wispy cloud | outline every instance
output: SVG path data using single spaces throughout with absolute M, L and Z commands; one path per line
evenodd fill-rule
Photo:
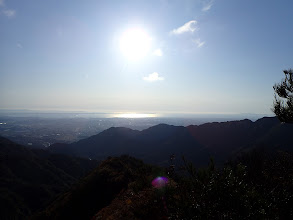
M 198 23 L 196 20 L 192 20 L 186 23 L 182 26 L 176 29 L 173 29 L 170 33 L 173 35 L 180 35 L 184 33 L 191 33 L 187 35 L 182 35 L 185 37 L 183 38 L 179 38 L 176 40 L 184 40 L 186 46 L 187 44 L 189 48 L 190 46 L 190 42 L 192 42 L 192 44 L 191 46 L 195 44 L 198 48 L 202 47 L 205 43 L 205 41 L 202 41 L 199 37 L 199 28 Z
M 192 20 L 188 22 L 178 28 L 171 31 L 171 34 L 179 35 L 184 33 L 189 32 L 193 33 L 194 31 L 198 30 L 197 23 L 197 21 L 196 20 Z
M 22 49 L 23 47 L 23 45 L 22 44 L 18 42 L 16 45 L 18 48 Z
M 195 39 L 193 40 L 196 44 L 198 48 L 202 47 L 205 43 L 205 41 L 201 41 L 200 38 Z
M 203 2 L 203 6 L 202 11 L 205 11 L 203 12 L 210 10 L 214 3 L 214 0 L 207 0 Z
M 6 7 L 5 6 L 5 2 L 4 0 L 0 0 L 0 9 L 1 7 L 0 15 L 2 14 L 9 18 L 11 18 L 15 16 L 16 12 L 15 10 L 9 9 Z
M 2 10 L 2 13 L 6 16 L 10 18 L 10 17 L 14 17 L 15 15 L 15 10 L 8 9 L 6 10 Z
M 152 73 L 145 77 L 143 77 L 143 80 L 151 82 L 157 81 L 161 81 L 164 80 L 164 77 L 158 76 L 160 75 L 156 72 L 155 72 L 153 73 Z
M 153 55 L 158 56 L 162 56 L 163 54 L 161 49 L 156 49 L 153 53 Z

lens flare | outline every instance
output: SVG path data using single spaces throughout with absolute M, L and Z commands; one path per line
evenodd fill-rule
M 152 186 L 155 188 L 160 189 L 164 187 L 168 184 L 169 181 L 167 177 L 159 177 L 155 178 L 152 182 Z

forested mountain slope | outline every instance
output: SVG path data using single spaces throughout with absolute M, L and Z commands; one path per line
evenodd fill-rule
M 275 117 L 270 118 L 266 117 L 253 122 L 247 119 L 238 121 L 208 123 L 197 126 L 191 125 L 186 127 L 161 124 L 154 126 L 142 131 L 138 131 L 126 128 L 116 127 L 111 128 L 89 138 L 70 144 L 55 144 L 50 147 L 48 151 L 89 158 L 104 159 L 108 156 L 117 156 L 123 154 L 128 154 L 144 160 L 146 162 L 162 165 L 166 165 L 168 161 L 168 156 L 172 154 L 179 156 L 184 155 L 195 164 L 201 166 L 205 166 L 208 162 L 211 156 L 215 158 L 217 164 L 220 164 L 243 151 L 253 147 L 262 146 L 272 149 L 293 149 L 293 143 L 289 134 L 293 133 L 293 125 L 283 124 Z
M 40 150 L 32 150 L 17 144 L 7 139 L 0 137 L 0 207 L 1 205 L 0 219 L 14 219 L 23 218 L 44 207 L 59 194 L 63 192 L 98 165 L 97 161 L 91 161 L 87 159 L 75 158 L 63 155 L 50 154 L 46 151 Z

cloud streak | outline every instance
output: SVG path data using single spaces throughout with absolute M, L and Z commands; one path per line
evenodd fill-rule
M 5 16 L 10 18 L 15 16 L 15 10 L 7 9 L 9 10 L 2 10 L 2 12 Z
M 203 5 L 202 11 L 206 12 L 206 11 L 210 10 L 214 3 L 214 0 L 207 0 L 209 1 L 205 1 Z
M 23 45 L 21 43 L 17 43 L 16 46 L 21 49 L 23 48 Z
M 158 76 L 160 75 L 156 72 L 152 73 L 145 77 L 143 77 L 143 80 L 150 82 L 160 81 L 164 80 L 164 77 Z
M 195 39 L 193 40 L 199 49 L 201 47 L 205 44 L 205 41 L 201 41 L 200 38 Z
M 2 14 L 7 17 L 10 18 L 14 17 L 16 13 L 16 11 L 11 9 L 6 8 L 5 6 L 5 2 L 4 0 L 0 0 L 0 6 L 1 10 L 0 15 Z
M 185 36 L 188 38 L 184 38 L 184 40 L 188 39 L 190 41 L 194 44 L 199 48 L 203 46 L 205 43 L 205 41 L 203 41 L 199 38 L 198 34 L 199 26 L 198 28 L 198 23 L 196 20 L 192 20 L 190 21 L 189 21 L 183 25 L 176 29 L 173 29 L 170 33 L 173 35 L 181 35 L 185 33 L 189 33 L 189 35 Z M 211 8 L 213 1 L 209 1 L 208 3 L 210 3 L 206 6 L 206 8 L 209 4 Z
M 197 23 L 199 23 L 195 20 L 192 20 L 186 23 L 182 26 L 178 27 L 177 29 L 173 29 L 171 32 L 171 34 L 178 35 L 185 33 L 189 33 L 188 32 L 192 33 L 197 30 L 198 30 Z

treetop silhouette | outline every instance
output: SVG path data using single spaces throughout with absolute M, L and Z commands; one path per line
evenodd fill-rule
M 274 104 L 272 110 L 276 115 L 279 119 L 280 121 L 288 123 L 293 123 L 293 70 L 291 69 L 287 69 L 289 70 L 284 70 L 285 77 L 280 83 L 276 84 L 273 86 L 275 93 L 275 97 Z

